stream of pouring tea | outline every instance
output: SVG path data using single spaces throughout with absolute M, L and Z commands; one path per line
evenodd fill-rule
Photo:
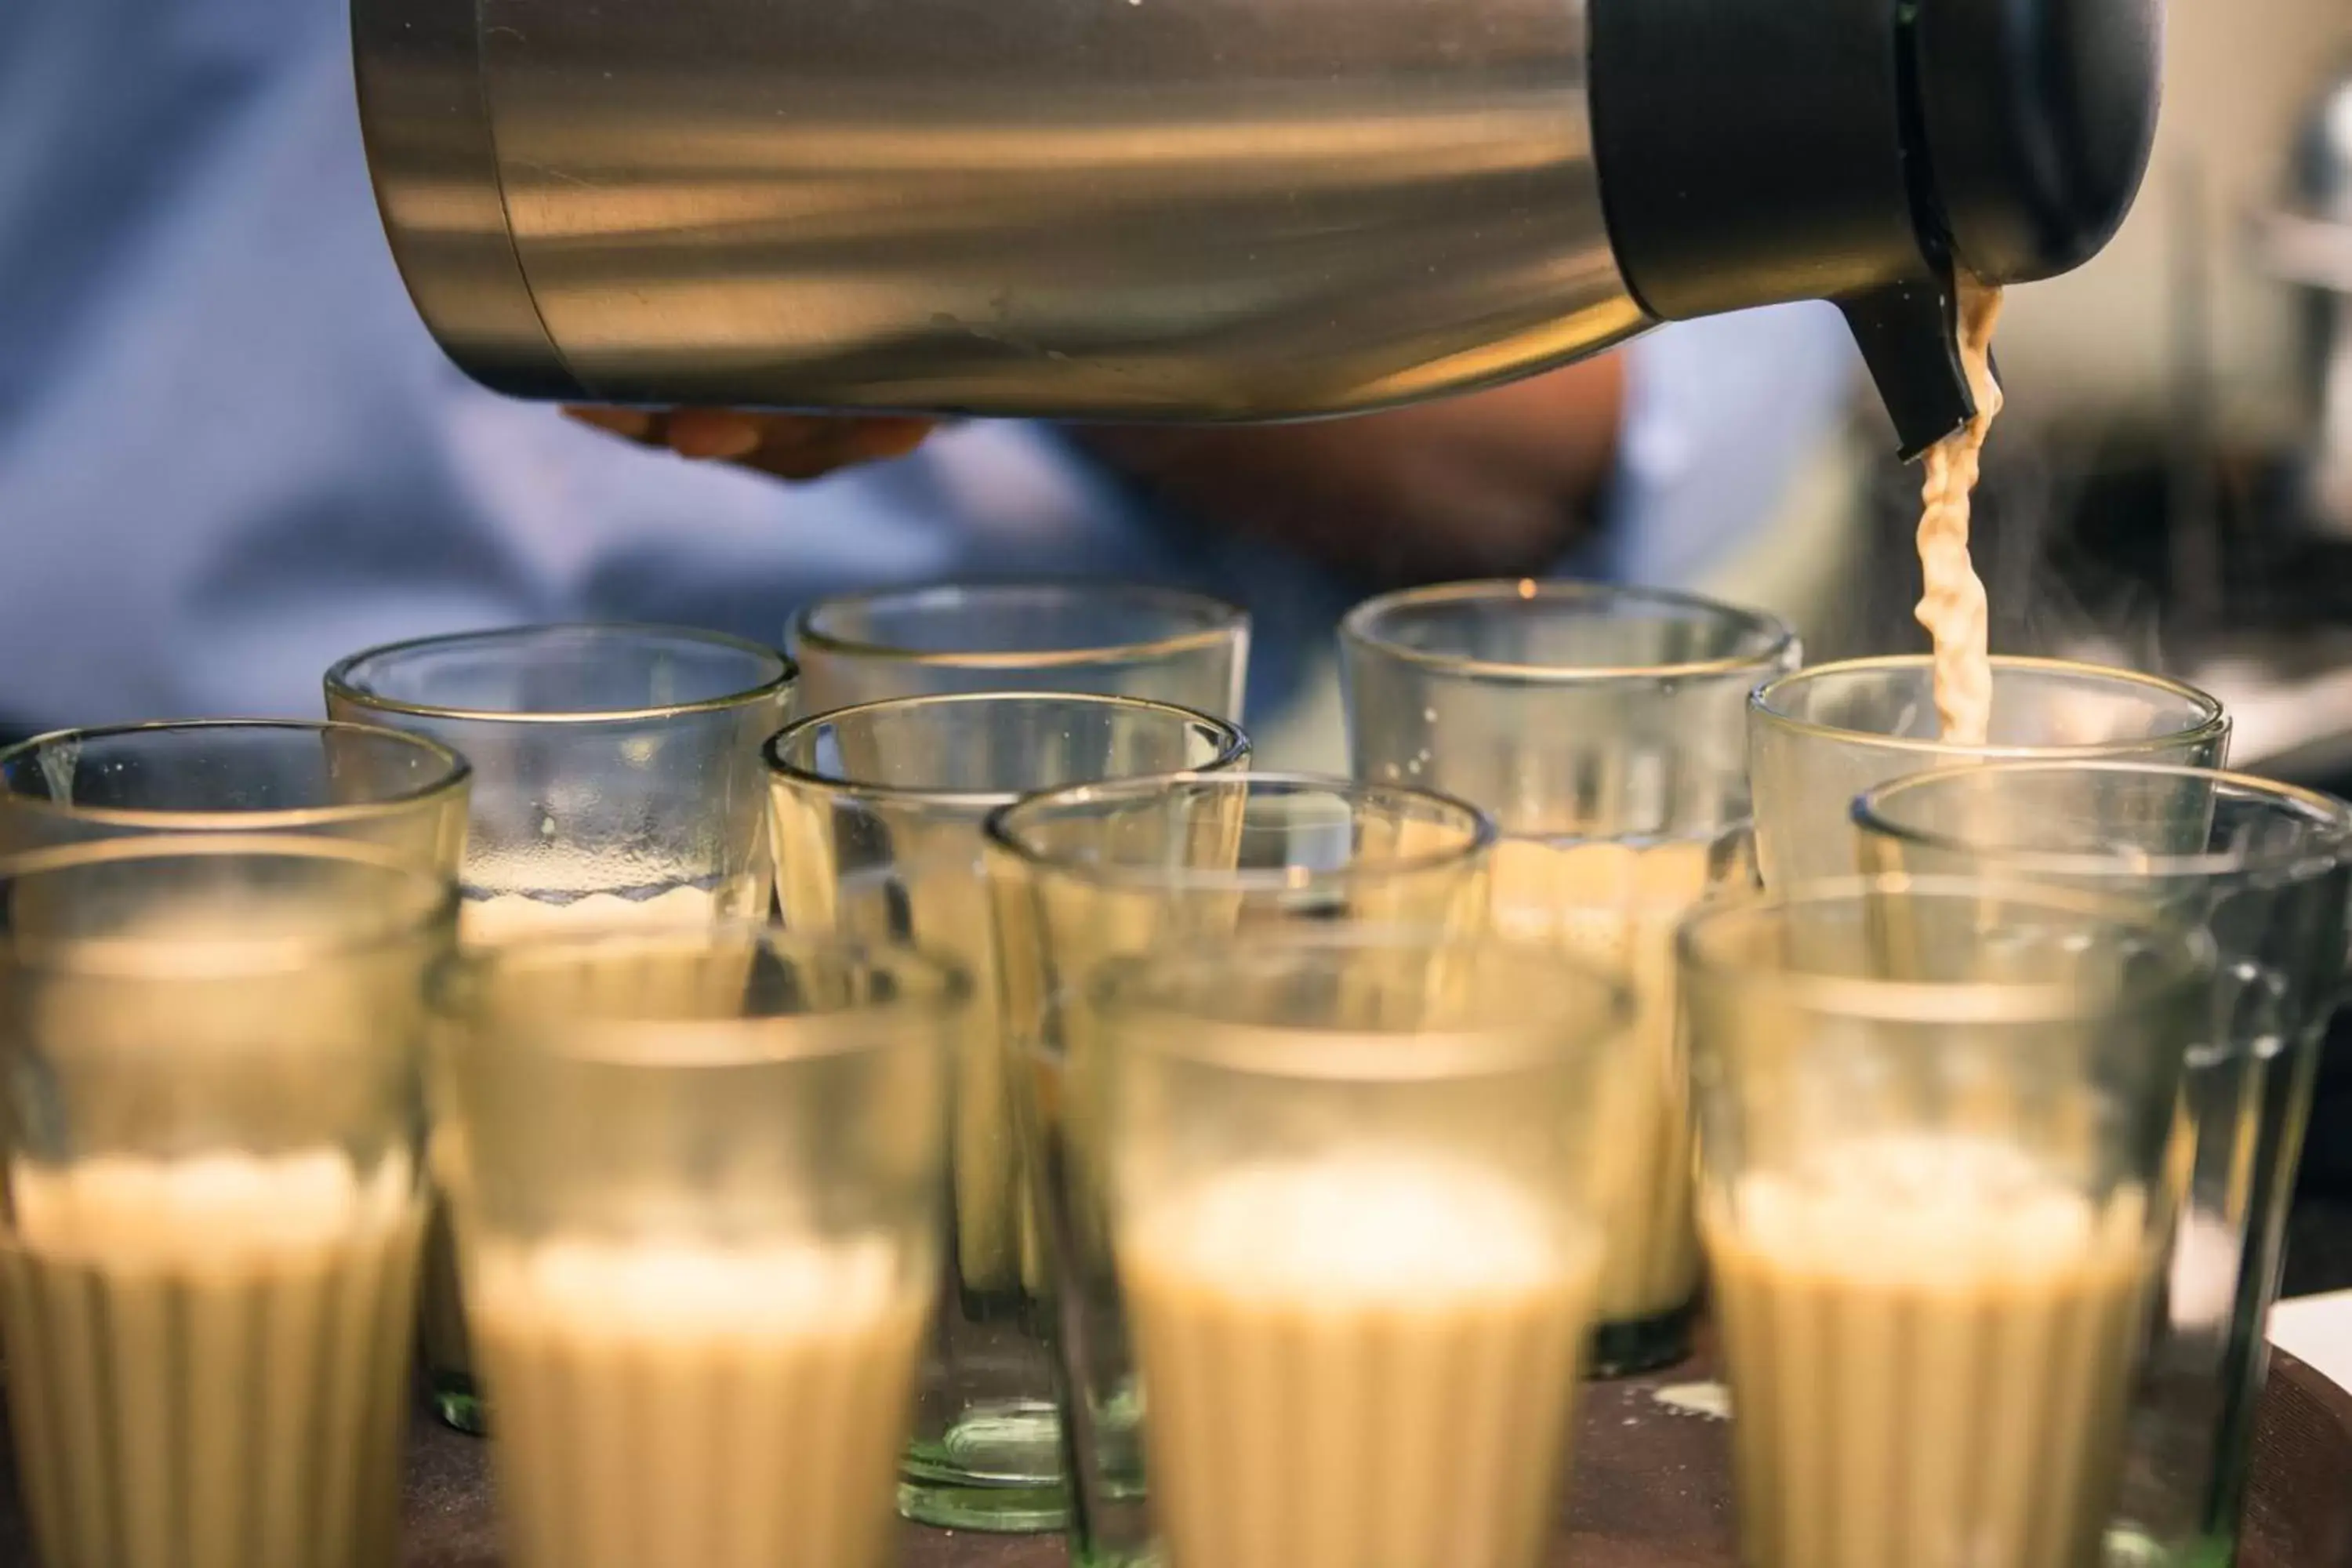
M 1933 687 L 1942 740 L 1958 744 L 1981 745 L 1987 742 L 1991 701 L 1986 591 L 1972 564 L 1969 547 L 1972 494 L 1979 479 L 1983 445 L 2004 400 L 1990 370 L 1990 343 L 2002 303 L 2001 290 L 1962 276 L 1958 287 L 1959 345 L 1979 412 L 1964 427 L 1933 447 L 1926 456 L 1922 516 L 1916 534 L 1924 591 L 1915 615 L 1933 638 Z

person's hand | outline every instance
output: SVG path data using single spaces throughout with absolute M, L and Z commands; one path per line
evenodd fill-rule
M 899 416 L 768 415 L 720 409 L 692 408 L 656 412 L 609 407 L 571 407 L 565 410 L 574 419 L 647 447 L 667 449 L 687 458 L 731 461 L 785 479 L 812 479 L 844 468 L 901 457 L 917 448 L 933 426 L 929 420 Z

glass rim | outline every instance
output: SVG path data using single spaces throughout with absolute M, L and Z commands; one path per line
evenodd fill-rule
M 1227 601 L 1190 590 L 1118 579 L 1028 578 L 958 580 L 906 587 L 873 589 L 825 597 L 797 611 L 791 625 L 795 646 L 845 658 L 917 667 L 986 669 L 1034 669 L 1135 663 L 1215 647 L 1248 624 L 1248 612 Z M 918 649 L 841 635 L 817 624 L 829 612 L 875 608 L 898 602 L 920 609 L 922 600 L 982 599 L 996 595 L 1114 598 L 1202 611 L 1203 623 L 1196 628 L 1129 642 L 1085 647 L 1018 650 Z
M 1195 939 L 1102 963 L 1085 985 L 1089 1005 L 1113 1029 L 1123 1020 L 1158 1021 L 1152 1044 L 1139 1047 L 1158 1056 L 1286 1081 L 1412 1083 L 1501 1077 L 1559 1067 L 1585 1050 L 1605 1050 L 1632 1026 L 1636 1013 L 1633 993 L 1622 973 L 1540 942 L 1483 932 L 1455 935 L 1365 925 L 1323 930 L 1299 929 Z M 1165 993 L 1181 978 L 1195 982 L 1188 995 L 1205 995 L 1212 977 L 1253 966 L 1296 967 L 1315 955 L 1380 953 L 1507 959 L 1545 983 L 1510 988 L 1516 1012 L 1508 1019 L 1436 1029 L 1318 1022 L 1278 1023 L 1224 1016 L 1171 999 Z M 1345 1047 L 1375 1040 L 1398 1047 L 1380 1063 Z
M 285 831 L 317 826 L 337 826 L 390 817 L 446 796 L 471 784 L 474 769 L 462 753 L 429 736 L 384 726 L 330 720 L 218 718 L 185 721 L 162 721 L 52 731 L 0 750 L 0 769 L 62 744 L 236 731 L 301 732 L 322 737 L 341 733 L 392 742 L 432 756 L 444 772 L 422 784 L 376 799 L 305 806 L 241 810 L 179 810 L 159 807 L 89 806 L 0 787 L 0 810 L 27 811 L 92 825 L 152 829 L 161 833 Z
M 1759 687 L 1748 700 L 1750 712 L 1778 729 L 1795 734 L 1924 755 L 2003 761 L 2089 761 L 2126 759 L 2134 755 L 2227 737 L 2232 724 L 2221 700 L 2187 683 L 2169 677 L 2071 659 L 2014 655 L 1991 655 L 1992 669 L 2090 678 L 2108 684 L 2159 691 L 2182 700 L 2205 716 L 2193 726 L 2135 741 L 2059 745 L 1990 744 L 1975 748 L 1935 739 L 1891 735 L 1871 731 L 1847 729 L 1794 716 L 1771 704 L 1775 693 L 1822 677 L 1932 668 L 1932 654 L 1919 653 L 1874 656 L 1811 666 L 1786 673 Z
M 614 621 L 571 621 L 530 624 L 411 638 L 370 647 L 338 659 L 324 675 L 327 695 L 374 711 L 420 719 L 487 724 L 587 725 L 635 722 L 746 708 L 791 690 L 799 675 L 798 665 L 782 650 L 724 632 L 667 624 Z M 772 674 L 753 685 L 695 701 L 640 707 L 551 710 L 476 709 L 411 701 L 377 693 L 354 683 L 361 668 L 373 661 L 404 658 L 426 650 L 490 647 L 551 634 L 587 634 L 617 641 L 667 639 L 748 655 L 772 667 Z
M 1251 892 L 1305 891 L 1360 882 L 1405 878 L 1475 862 L 1499 841 L 1500 834 L 1490 815 L 1457 797 L 1413 786 L 1299 772 L 1218 772 L 1187 771 L 1062 786 L 1029 794 L 992 811 L 982 827 L 988 844 L 1032 869 L 1100 885 L 1133 889 Z M 1384 799 L 1428 806 L 1460 822 L 1469 837 L 1458 846 L 1380 861 L 1353 860 L 1340 867 L 1218 870 L 1157 864 L 1149 866 L 1049 853 L 1024 836 L 1034 819 L 1091 805 L 1146 801 L 1169 790 L 1193 786 L 1249 796 L 1261 788 L 1301 795 L 1318 793 L 1350 804 Z
M 828 1059 L 937 1044 L 917 1033 L 879 1038 L 879 1032 L 952 1019 L 971 1003 L 975 986 L 964 966 L 943 955 L 908 943 L 877 944 L 828 931 L 792 931 L 772 921 L 740 918 L 707 924 L 647 928 L 620 922 L 474 945 L 458 956 L 455 971 L 467 994 L 456 1006 L 446 988 L 436 995 L 436 1011 L 470 1023 L 490 1015 L 473 1006 L 486 978 L 536 968 L 561 975 L 567 968 L 590 968 L 617 951 L 642 957 L 656 950 L 700 954 L 740 941 L 748 954 L 835 963 L 842 971 L 917 981 L 921 989 L 814 1010 L 711 1016 L 677 1008 L 620 1016 L 536 1006 L 529 1010 L 549 1028 L 497 1029 L 488 1039 L 468 1035 L 469 1049 L 512 1050 L 615 1065 L 697 1069 Z M 824 1029 L 824 1037 L 783 1050 L 782 1036 L 794 1025 Z
M 785 759 L 783 749 L 800 737 L 846 718 L 870 717 L 881 712 L 961 706 L 1065 705 L 1176 717 L 1220 739 L 1219 754 L 1191 773 L 1219 773 L 1238 765 L 1251 755 L 1251 742 L 1238 725 L 1181 705 L 1141 698 L 1072 692 L 992 690 L 892 698 L 826 710 L 793 721 L 764 742 L 760 752 L 772 779 L 800 790 L 838 798 L 910 805 L 928 805 L 966 811 L 992 810 L 1038 792 L 1031 790 L 957 790 L 862 781 L 833 776 Z
M 1580 685 L 1660 679 L 1688 680 L 1757 672 L 1760 679 L 1780 665 L 1800 643 L 1795 627 L 1775 614 L 1698 595 L 1667 589 L 1561 579 L 1497 578 L 1435 584 L 1381 595 L 1355 605 L 1343 617 L 1339 629 L 1342 641 L 1402 662 L 1441 673 L 1537 685 Z M 1491 660 L 1413 647 L 1370 630 L 1371 622 L 1398 611 L 1454 604 L 1531 604 L 1549 602 L 1648 604 L 1744 625 L 1769 640 L 1759 652 L 1667 664 L 1619 666 L 1567 666 Z
M 2202 931 L 2158 916 L 2131 900 L 2000 877 L 1889 875 L 1817 879 L 1787 892 L 1703 904 L 1685 917 L 1675 934 L 1675 959 L 1685 985 L 1732 986 L 1744 995 L 1811 1012 L 1881 1024 L 1948 1026 L 2061 1024 L 2143 1010 L 2192 986 L 2212 962 L 2212 942 Z M 2140 934 L 2165 960 L 2156 975 L 2137 975 L 2118 992 L 2094 999 L 2076 987 L 2054 983 L 1890 980 L 1789 970 L 1783 963 L 1742 959 L 1719 951 L 1727 931 L 1785 917 L 1793 909 L 1842 905 L 1862 908 L 1876 897 L 1906 895 L 2040 908 Z
M 202 939 L 121 936 L 9 939 L 0 942 L 0 965 L 21 971 L 129 980 L 256 979 L 303 973 L 320 964 L 417 943 L 442 929 L 453 937 L 459 896 L 456 879 L 392 848 L 359 840 L 283 834 L 152 834 L 53 846 L 0 856 L 0 898 L 11 895 L 27 879 L 116 863 L 227 859 L 334 862 L 366 868 L 408 884 L 416 905 L 405 913 L 363 929 L 299 937 Z
M 1865 834 L 1918 847 L 1981 858 L 1995 866 L 2095 880 L 2127 876 L 2142 879 L 2245 877 L 2294 880 L 2325 875 L 2352 855 L 2352 805 L 2323 792 L 2223 769 L 2113 760 L 2082 761 L 2007 759 L 1908 774 L 1881 784 L 1859 795 L 1849 808 L 1853 825 Z M 1882 815 L 1882 808 L 1896 797 L 1967 778 L 2086 774 L 2204 783 L 2225 787 L 2276 805 L 2300 808 L 2321 836 L 2315 843 L 2280 847 L 2258 854 L 2212 850 L 2135 858 L 2128 861 L 2086 850 L 2043 850 L 2026 846 L 1982 846 L 1954 836 L 1901 824 Z

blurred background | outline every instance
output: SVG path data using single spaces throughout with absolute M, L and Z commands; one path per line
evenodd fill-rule
M 2215 691 L 2234 710 L 2238 763 L 2339 789 L 2352 780 L 2352 9 L 2332 0 L 2172 0 L 2164 113 L 2150 175 L 2126 228 L 2105 252 L 2074 275 L 2011 293 L 1997 347 L 2010 408 L 1989 460 L 1979 560 L 1990 594 L 1996 647 L 2081 654 L 2172 672 Z M 1899 571 L 1907 479 L 1874 465 L 1863 480 L 1879 582 Z M 1886 647 L 1906 636 L 1898 595 L 1853 619 L 1824 614 L 1809 641 L 1822 655 Z

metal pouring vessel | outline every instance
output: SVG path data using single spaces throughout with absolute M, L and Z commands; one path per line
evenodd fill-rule
M 1499 383 L 1600 351 L 1663 321 L 1811 297 L 1844 309 L 1909 453 L 1955 429 L 1974 409 L 1956 357 L 1954 269 L 2008 284 L 2069 270 L 2105 246 L 2137 195 L 2156 120 L 2161 0 L 352 0 L 358 80 L 370 162 L 389 237 L 417 308 L 452 358 L 480 381 L 519 395 L 594 402 L 939 412 L 1095 420 L 1262 420 L 1349 413 Z

